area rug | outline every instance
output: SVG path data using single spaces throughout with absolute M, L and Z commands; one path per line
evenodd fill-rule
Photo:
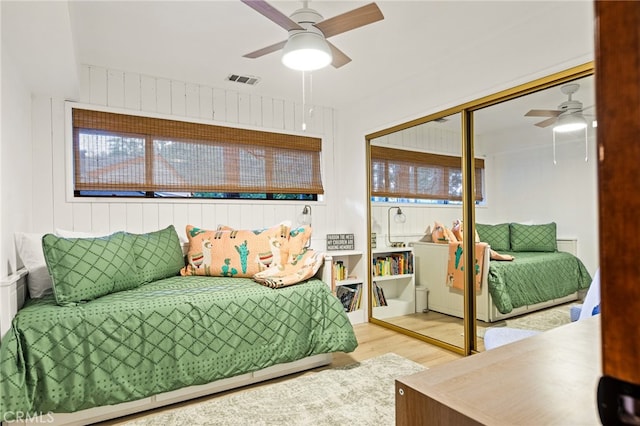
M 525 329 L 541 331 L 545 331 L 570 323 L 570 307 L 577 303 L 571 303 L 560 305 L 523 315 L 511 318 L 493 323 L 487 324 L 483 327 L 478 326 L 478 336 L 483 338 L 485 329 L 493 327 L 507 327 L 521 329 Z
M 393 353 L 388 354 L 343 367 L 314 372 L 288 380 L 244 391 L 179 408 L 167 410 L 157 414 L 139 418 L 123 424 L 131 426 L 173 425 L 266 425 L 395 425 L 395 379 L 425 370 L 423 366 Z

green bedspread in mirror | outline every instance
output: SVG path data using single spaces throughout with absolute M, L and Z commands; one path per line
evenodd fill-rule
M 202 384 L 321 353 L 355 350 L 357 343 L 353 330 L 341 304 L 322 281 L 314 280 L 275 290 L 242 278 L 172 277 L 131 290 L 116 293 L 73 307 L 56 306 L 53 297 L 31 300 L 18 313 L 0 347 L 0 416 L 13 412 L 71 412 L 92 407 L 129 401 L 191 385 Z
M 506 314 L 517 308 L 563 297 L 582 289 L 588 288 L 591 282 L 591 278 L 586 268 L 580 259 L 567 252 L 506 252 L 499 252 L 505 255 L 513 255 L 515 259 L 511 261 L 491 261 L 488 276 L 488 287 L 494 303 L 500 313 Z

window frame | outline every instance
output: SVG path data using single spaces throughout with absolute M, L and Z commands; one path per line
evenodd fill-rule
M 147 203 L 170 203 L 183 202 L 240 204 L 257 202 L 279 204 L 286 202 L 323 202 L 325 197 L 324 182 L 326 163 L 325 159 L 326 151 L 322 153 L 325 142 L 322 135 L 304 132 L 276 129 L 269 129 L 233 123 L 221 122 L 193 117 L 187 117 L 103 106 L 99 106 L 70 101 L 65 101 L 65 152 L 66 202 Z M 92 196 L 88 195 L 76 196 L 75 185 L 75 178 L 76 160 L 74 152 L 74 132 L 73 113 L 74 109 L 127 115 L 137 117 L 174 121 L 223 128 L 231 131 L 238 130 L 245 132 L 270 133 L 280 136 L 285 140 L 289 138 L 310 138 L 317 139 L 319 144 L 318 156 L 320 175 L 319 182 L 323 192 L 316 194 L 310 193 L 314 199 L 293 198 L 285 199 L 273 198 L 280 192 L 266 193 L 265 198 L 246 198 L 230 197 L 224 198 L 184 197 L 142 196 Z M 248 190 L 244 193 L 256 193 Z
M 393 146 L 370 144 L 370 160 L 371 166 L 369 179 L 371 188 L 370 203 L 409 203 L 417 205 L 439 206 L 444 205 L 462 205 L 463 195 L 458 198 L 443 194 L 439 195 L 433 194 L 429 197 L 417 193 L 411 194 L 409 188 L 402 191 L 394 192 L 389 189 L 389 164 L 396 163 L 402 167 L 414 163 L 414 167 L 419 168 L 427 164 L 435 169 L 440 168 L 446 169 L 442 176 L 448 181 L 452 170 L 458 170 L 462 174 L 462 157 L 450 154 L 438 154 L 438 153 Z M 485 160 L 476 156 L 475 161 L 476 168 L 475 183 L 476 188 L 475 205 L 481 205 L 486 203 L 485 183 Z M 374 191 L 374 163 L 386 163 L 384 174 L 387 182 L 382 190 Z M 419 183 L 419 173 L 416 169 L 412 174 L 402 173 L 399 175 L 412 179 L 408 186 L 417 188 Z M 446 186 L 450 191 L 450 180 Z

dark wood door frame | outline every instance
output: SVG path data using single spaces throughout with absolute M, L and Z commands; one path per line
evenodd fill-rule
M 626 394 L 640 404 L 640 1 L 595 1 L 596 29 L 596 56 L 595 60 L 598 156 L 599 230 L 601 284 L 602 346 L 603 379 L 599 396 L 601 418 L 606 425 L 615 421 L 601 416 L 607 408 L 615 415 L 620 416 L 620 397 Z M 633 413 L 626 413 L 639 419 L 640 411 L 635 407 Z M 609 403 L 600 399 L 611 397 Z

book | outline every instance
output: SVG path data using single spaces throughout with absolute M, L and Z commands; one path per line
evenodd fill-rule
M 383 289 L 374 281 L 373 280 L 372 293 L 372 300 L 373 306 L 387 306 L 387 302 L 384 293 Z
M 339 281 L 345 280 L 347 277 L 347 270 L 342 261 L 336 261 L 333 266 L 334 268 L 334 275 L 336 280 Z
M 338 287 L 336 291 L 336 295 L 341 302 L 346 312 L 351 312 L 360 309 L 361 296 L 362 284 L 351 284 L 349 285 L 343 285 Z
M 387 256 L 380 256 L 373 258 L 373 263 L 372 268 L 374 276 L 396 275 L 409 274 L 413 273 L 413 252 L 403 252 L 401 253 L 394 253 Z

